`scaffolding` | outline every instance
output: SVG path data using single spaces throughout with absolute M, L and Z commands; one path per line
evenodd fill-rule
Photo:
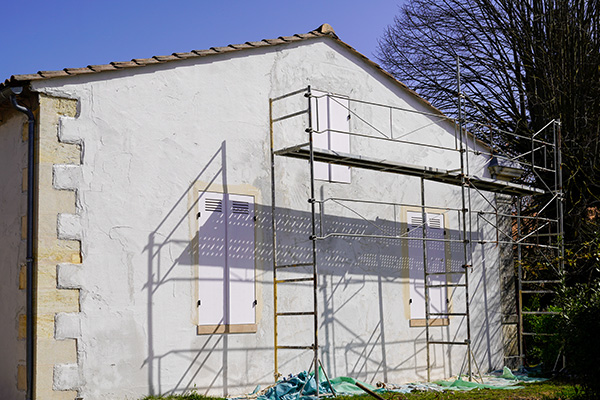
M 427 362 L 427 380 L 431 379 L 431 347 L 437 345 L 466 346 L 466 372 L 470 380 L 473 375 L 473 360 L 469 302 L 469 276 L 472 265 L 474 244 L 504 246 L 511 255 L 517 253 L 515 280 L 516 316 L 510 316 L 518 328 L 518 354 L 505 356 L 524 362 L 526 338 L 535 334 L 526 329 L 523 318 L 529 314 L 541 315 L 554 313 L 546 310 L 524 310 L 523 295 L 550 295 L 554 291 L 548 287 L 559 282 L 562 270 L 563 202 L 560 151 L 560 123 L 553 120 L 531 137 L 503 131 L 459 118 L 455 119 L 436 113 L 421 112 L 409 108 L 377 103 L 312 89 L 308 87 L 270 99 L 270 143 L 271 153 L 274 310 L 274 373 L 276 380 L 281 376 L 279 350 L 311 350 L 313 354 L 309 371 L 318 371 L 322 366 L 319 356 L 318 261 L 319 243 L 335 237 L 385 239 L 422 242 L 425 304 L 425 331 Z M 308 234 L 311 245 L 310 262 L 280 264 L 277 231 L 277 160 L 280 156 L 308 161 L 309 177 L 310 228 Z M 336 197 L 317 199 L 315 195 L 315 163 L 324 163 L 420 178 L 420 204 L 407 204 L 368 199 L 355 199 Z M 350 207 L 354 203 L 416 207 L 421 211 L 421 223 L 400 234 L 380 229 L 381 234 L 365 234 L 325 230 L 323 224 L 324 205 L 330 202 L 342 205 L 366 221 L 364 217 Z M 442 150 L 457 155 L 459 168 L 449 170 L 324 149 L 315 146 L 315 135 L 327 132 L 348 135 L 353 138 Z M 430 119 L 433 124 L 449 123 L 455 128 L 454 147 L 406 140 L 406 134 L 395 134 L 393 114 L 398 112 L 418 114 Z M 335 102 L 347 109 L 348 116 L 360 121 L 370 132 L 315 127 L 315 106 L 324 99 Z M 313 329 L 313 344 L 280 344 L 280 319 L 312 315 Z M 441 271 L 428 265 L 428 242 L 452 243 L 463 248 L 461 269 L 445 268 Z M 427 209 L 456 213 L 460 228 L 459 238 L 437 238 L 427 234 Z M 302 282 L 312 284 L 312 310 L 281 310 L 277 297 L 286 286 Z M 460 188 L 460 205 L 456 207 L 437 207 L 426 203 L 425 181 L 436 182 Z M 526 175 L 511 181 L 477 176 L 471 172 L 473 157 L 493 159 L 499 164 L 495 172 L 500 176 L 502 168 L 514 172 L 516 166 L 527 171 Z M 463 290 L 465 304 L 461 312 L 446 310 L 431 311 L 430 291 L 436 288 Z M 429 334 L 437 319 L 460 317 L 467 323 L 464 340 L 435 340 Z M 389 130 L 385 132 L 356 111 L 362 107 L 384 110 L 379 115 L 389 114 Z M 547 273 L 542 279 L 532 279 L 532 268 L 525 263 L 525 253 L 537 255 L 552 274 Z M 290 120 L 292 129 L 302 130 L 303 139 L 298 143 L 278 148 L 277 138 L 291 136 L 287 126 Z M 528 150 L 519 154 L 508 153 L 497 139 L 507 140 L 527 142 Z M 277 104 L 286 102 L 291 98 L 302 98 L 305 105 L 299 108 L 282 107 L 283 112 L 275 114 L 274 109 Z M 483 225 L 494 227 L 494 237 L 472 237 L 473 225 L 479 227 Z M 305 270 L 305 277 L 281 278 L 281 270 Z M 481 210 L 471 208 L 473 196 L 480 196 L 489 207 Z M 494 193 L 494 197 L 508 199 L 508 203 L 502 207 L 485 197 L 484 192 Z M 527 216 L 520 213 L 530 205 Z M 319 374 L 315 373 L 318 391 Z M 462 277 L 458 282 L 452 276 Z M 443 279 L 429 279 L 437 276 Z

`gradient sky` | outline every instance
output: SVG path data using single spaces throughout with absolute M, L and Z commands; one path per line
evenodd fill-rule
M 34 73 L 40 70 L 53 70 L 128 60 L 207 48 L 309 32 L 326 22 L 332 26 L 341 39 L 368 57 L 374 59 L 378 38 L 382 36 L 385 27 L 392 23 L 401 0 L 313 0 L 291 1 L 253 0 L 162 0 L 77 0 L 7 0 L 2 7 L 3 21 L 0 25 L 0 82 L 12 75 Z

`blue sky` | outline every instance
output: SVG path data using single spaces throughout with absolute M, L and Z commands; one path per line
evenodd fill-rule
M 111 0 L 9 0 L 2 6 L 3 22 L 0 26 L 0 42 L 2 53 L 0 60 L 0 82 L 12 75 L 34 73 L 40 70 L 54 70 L 68 67 L 72 68 L 167 54 L 308 32 L 326 22 L 332 25 L 339 37 L 365 55 L 373 59 L 378 39 L 397 13 L 400 0 L 323 0 L 283 1 L 261 0 L 246 1 L 228 0 L 123 0 L 119 1 Z

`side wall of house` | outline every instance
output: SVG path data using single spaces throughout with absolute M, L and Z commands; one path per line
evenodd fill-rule
M 72 156 L 49 159 L 45 168 L 48 196 L 66 196 L 47 212 L 46 225 L 59 232 L 59 240 L 48 233 L 49 246 L 67 246 L 59 258 L 48 257 L 47 270 L 62 288 L 80 288 L 80 314 L 77 309 L 77 291 L 59 290 L 48 280 L 47 292 L 69 298 L 48 314 L 47 327 L 54 327 L 54 337 L 45 337 L 49 346 L 67 346 L 65 359 L 54 358 L 53 387 L 56 393 L 76 391 L 87 400 L 178 393 L 193 389 L 213 395 L 235 395 L 273 382 L 273 254 L 271 230 L 271 160 L 269 140 L 269 99 L 310 85 L 322 90 L 427 112 L 432 110 L 346 50 L 326 38 L 313 41 L 114 72 L 34 83 L 34 88 L 50 97 L 43 97 L 49 106 L 62 98 L 77 99 L 80 111 L 76 118 L 48 119 L 48 139 Z M 337 239 L 319 242 L 320 283 L 319 288 L 322 358 L 331 376 L 347 375 L 366 381 L 401 382 L 426 378 L 424 327 L 409 327 L 408 248 L 401 241 Z M 256 332 L 198 334 L 198 233 L 198 198 L 203 190 L 255 196 Z M 502 353 L 497 252 L 491 246 L 472 249 L 475 259 L 471 283 L 473 350 L 482 369 L 501 367 Z M 307 201 L 308 169 L 305 161 L 278 159 L 275 179 L 278 189 L 275 215 L 279 222 L 279 261 L 303 262 L 310 257 L 310 209 Z M 352 169 L 352 184 L 317 183 L 318 199 L 337 196 L 420 204 L 420 179 Z M 403 233 L 407 209 L 399 206 L 358 208 L 359 213 L 327 205 L 324 223 L 347 232 L 378 233 L 371 221 L 390 232 Z M 355 140 L 350 151 L 382 158 L 402 154 L 401 162 L 451 169 L 459 166 L 457 151 L 450 155 L 438 149 L 392 151 L 390 147 Z M 450 147 L 455 145 L 452 126 L 437 119 L 407 113 L 395 115 L 404 135 L 415 135 L 421 140 Z M 433 378 L 459 373 L 464 357 L 464 347 L 435 349 Z M 460 189 L 426 181 L 426 202 L 433 206 L 460 208 Z M 311 345 L 312 320 L 299 319 L 279 328 L 288 345 Z M 281 295 L 280 305 L 290 312 L 312 309 L 310 288 L 301 286 Z M 305 142 L 306 114 L 293 121 L 295 128 L 281 131 L 276 147 Z M 280 372 L 298 372 L 309 367 L 311 353 L 288 353 L 281 356 Z M 443 339 L 464 339 L 465 322 L 457 318 L 436 331 Z M 462 247 L 455 244 L 444 247 L 449 269 L 463 267 Z M 448 236 L 460 242 L 462 225 L 456 212 L 447 212 Z M 465 295 L 453 290 L 450 297 L 454 308 L 458 309 Z M 79 143 L 83 149 L 81 167 L 77 166 L 78 149 L 58 142 Z M 385 126 L 391 116 L 364 110 Z M 485 207 L 485 201 L 473 199 L 474 207 Z M 300 95 L 299 108 L 306 108 L 306 99 Z M 72 358 L 75 343 L 77 337 L 77 359 Z M 83 263 L 78 266 L 80 245 Z
M 25 287 L 26 221 L 26 182 L 23 177 L 26 176 L 27 154 L 27 144 L 23 137 L 23 131 L 27 120 L 24 115 L 12 109 L 1 109 L 0 114 L 0 269 L 1 277 L 0 286 L 0 399 L 24 399 L 26 387 L 25 351 L 26 325 L 25 311 L 26 297 Z

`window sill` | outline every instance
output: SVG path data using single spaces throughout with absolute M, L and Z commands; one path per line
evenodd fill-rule
M 257 333 L 257 324 L 239 324 L 237 325 L 203 325 L 197 326 L 197 335 L 218 334 L 241 333 Z
M 448 326 L 449 324 L 449 319 L 447 318 L 438 318 L 434 319 L 430 319 L 429 322 L 429 326 Z M 409 322 L 409 326 L 412 327 L 425 327 L 426 325 L 426 319 L 410 319 Z

